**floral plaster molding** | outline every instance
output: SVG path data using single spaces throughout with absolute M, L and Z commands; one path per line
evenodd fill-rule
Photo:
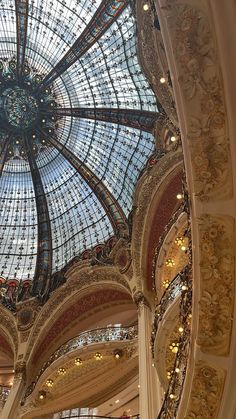
M 182 3 L 166 1 L 163 9 L 168 21 L 177 70 L 178 80 L 183 96 L 188 144 L 191 150 L 191 157 L 193 170 L 195 194 L 202 200 L 221 200 L 232 197 L 232 172 L 228 132 L 228 124 L 224 100 L 223 84 L 215 37 L 211 22 L 205 10 L 206 2 L 198 0 L 196 6 L 189 2 Z
M 223 370 L 213 368 L 201 361 L 196 365 L 193 381 L 192 391 L 190 397 L 190 407 L 184 419 L 210 419 L 217 418 L 217 414 L 218 412 L 222 394 L 224 385 L 225 373 Z
M 231 216 L 215 217 L 208 215 L 203 215 L 199 221 L 199 225 L 200 241 L 201 245 L 200 250 L 200 264 L 201 286 L 200 309 L 198 343 L 201 347 L 201 351 L 218 355 L 227 355 L 229 351 L 231 336 L 231 328 L 234 306 L 234 254 L 235 246 L 234 242 L 235 232 L 235 225 L 234 220 Z
M 235 219 L 228 214 L 228 202 L 233 198 L 232 165 L 224 87 L 212 11 L 210 6 L 215 1 L 195 0 L 156 0 L 165 43 L 168 45 L 167 53 L 173 75 L 173 81 L 182 132 L 182 139 L 186 160 L 187 177 L 192 194 L 193 254 L 193 290 L 194 296 L 192 341 L 190 347 L 190 354 L 183 391 L 183 395 L 179 408 L 177 417 L 186 419 L 217 418 L 226 381 L 226 372 L 222 368 L 223 357 L 229 357 L 231 341 L 233 309 L 235 296 L 235 270 L 234 266 L 235 238 Z M 230 372 L 226 361 L 225 366 L 230 377 Z M 204 362 L 198 361 L 204 357 Z M 224 213 L 220 215 L 222 208 Z
M 169 75 L 168 67 L 161 31 L 154 27 L 151 11 L 145 12 L 143 10 L 143 5 L 148 2 L 145 0 L 140 0 L 136 2 L 136 7 L 138 35 L 138 47 L 140 63 L 157 97 L 174 126 L 178 128 L 178 120 L 176 112 L 172 88 L 170 83 L 160 83 L 160 78 L 164 77 L 168 80 L 168 73 Z

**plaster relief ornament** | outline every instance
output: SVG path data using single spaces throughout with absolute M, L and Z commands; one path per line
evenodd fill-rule
M 205 11 L 201 7 L 195 8 L 190 5 L 175 5 L 167 7 L 166 14 L 170 22 L 173 47 L 176 52 L 176 58 L 178 78 L 183 96 L 184 108 L 186 115 L 188 146 L 190 147 L 195 186 L 195 194 L 202 200 L 217 200 L 232 197 L 232 170 L 228 134 L 228 123 L 224 100 L 224 91 L 221 72 L 214 33 Z

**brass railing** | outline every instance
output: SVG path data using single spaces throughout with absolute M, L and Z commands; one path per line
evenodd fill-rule
M 178 407 L 180 402 L 187 368 L 188 356 L 190 341 L 191 320 L 192 302 L 192 274 L 191 265 L 188 266 L 172 282 L 169 287 L 174 289 L 175 291 L 176 287 L 180 287 L 181 297 L 180 295 L 179 318 L 179 322 L 183 329 L 178 342 L 178 349 L 170 378 L 168 389 L 167 389 L 162 407 L 157 419 L 172 419 L 176 417 Z M 154 343 L 156 334 L 160 320 L 159 319 L 163 314 L 163 308 L 168 306 L 168 288 L 163 297 L 165 302 L 163 306 L 160 304 L 157 314 L 161 314 L 155 320 L 154 332 L 152 335 L 152 342 L 153 356 L 154 354 Z M 172 291 L 169 295 L 173 295 Z
M 167 310 L 172 304 L 175 299 L 181 295 L 182 291 L 182 287 L 186 288 L 188 282 L 186 279 L 186 274 L 188 277 L 188 272 L 189 268 L 187 265 L 181 272 L 177 274 L 175 278 L 171 281 L 169 285 L 165 291 L 161 299 L 159 304 L 156 306 L 155 311 L 154 319 L 153 323 L 151 339 L 152 353 L 154 356 L 154 345 L 155 339 L 159 325 L 163 317 Z

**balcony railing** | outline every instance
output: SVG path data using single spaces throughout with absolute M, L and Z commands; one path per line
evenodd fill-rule
M 186 266 L 181 272 L 177 274 L 175 278 L 173 279 L 164 293 L 159 304 L 156 306 L 151 339 L 152 353 L 154 357 L 154 344 L 158 328 L 161 321 L 167 310 L 171 305 L 175 299 L 181 295 L 182 291 L 182 287 L 186 287 L 188 285 L 187 274 L 189 270 L 189 266 Z
M 183 329 L 183 331 L 180 336 L 178 350 L 171 375 L 168 389 L 166 392 L 162 407 L 157 419 L 172 419 L 176 417 L 181 397 L 186 373 L 190 340 L 191 322 L 192 300 L 192 281 L 191 274 L 192 276 L 191 265 L 188 265 L 181 273 L 181 293 L 179 311 L 179 322 Z M 152 343 L 154 348 L 155 333 L 152 337 Z M 158 319 L 154 328 L 157 332 L 158 324 Z M 162 305 L 159 312 L 162 313 Z M 172 281 L 171 285 L 175 283 Z M 172 288 L 175 289 L 174 284 Z M 167 290 L 167 296 L 168 294 L 168 288 Z M 163 298 L 167 298 L 164 295 Z
M 132 340 L 138 338 L 138 329 L 137 325 L 134 325 L 130 327 L 109 327 L 96 329 L 84 332 L 72 339 L 71 339 L 56 350 L 50 357 L 46 363 L 42 367 L 34 382 L 33 381 L 26 391 L 25 397 L 27 397 L 31 394 L 35 387 L 40 377 L 47 368 L 55 361 L 59 359 L 67 354 L 72 352 L 80 348 L 93 344 L 105 342 L 121 341 Z

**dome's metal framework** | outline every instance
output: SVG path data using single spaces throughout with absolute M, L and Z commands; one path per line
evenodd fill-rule
M 51 278 L 75 257 L 90 249 L 105 243 L 111 246 L 111 240 L 129 236 L 129 214 L 132 208 L 132 197 L 135 185 L 142 169 L 155 148 L 155 140 L 152 133 L 159 114 L 157 101 L 139 65 L 136 44 L 136 25 L 129 0 L 15 0 L 1 0 L 0 5 L 0 257 L 0 270 L 3 301 L 13 302 L 35 295 L 43 297 L 54 288 Z

